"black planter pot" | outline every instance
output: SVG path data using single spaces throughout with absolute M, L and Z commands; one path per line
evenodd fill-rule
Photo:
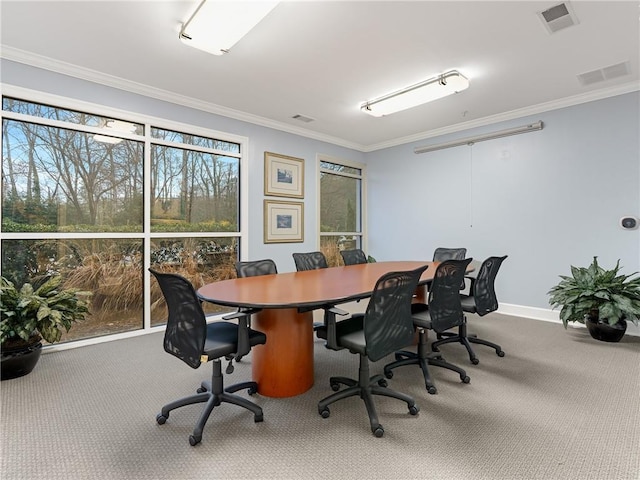
M 4 380 L 16 378 L 26 375 L 34 369 L 40 357 L 42 350 L 42 342 L 13 348 L 3 348 L 0 357 L 0 379 Z
M 594 339 L 607 342 L 619 342 L 623 337 L 627 328 L 627 323 L 624 319 L 617 321 L 619 322 L 611 326 L 609 323 L 587 316 L 585 319 L 585 323 L 589 332 Z

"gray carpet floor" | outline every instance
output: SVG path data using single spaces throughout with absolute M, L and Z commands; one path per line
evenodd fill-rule
M 445 358 L 466 368 L 472 383 L 462 384 L 456 374 L 433 366 L 432 371 L 439 393 L 429 396 L 417 366 L 398 368 L 388 386 L 414 396 L 421 410 L 417 416 L 408 415 L 404 402 L 376 396 L 377 410 L 386 435 L 380 439 L 371 434 L 364 405 L 358 396 L 333 404 L 328 420 L 317 414 L 317 401 L 331 393 L 327 379 L 332 375 L 357 376 L 358 360 L 354 354 L 326 350 L 320 340 L 315 341 L 315 384 L 308 392 L 292 398 L 276 399 L 255 395 L 251 398 L 264 409 L 264 423 L 254 423 L 252 414 L 228 403 L 215 408 L 204 431 L 202 443 L 192 448 L 187 441 L 202 405 L 187 406 L 173 412 L 165 425 L 159 426 L 154 419 L 163 404 L 189 394 L 211 373 L 210 364 L 194 370 L 163 351 L 161 333 L 44 354 L 32 374 L 0 383 L 0 479 L 28 479 L 343 479 L 640 479 L 640 337 L 627 336 L 617 345 L 594 341 L 583 327 L 564 330 L 562 325 L 496 314 L 470 320 L 470 331 L 500 344 L 507 354 L 501 359 L 488 347 L 476 346 L 480 365 L 471 365 L 463 347 L 457 343 L 441 347 Z M 237 365 L 234 374 L 224 377 L 227 385 L 251 378 L 250 355 Z M 379 373 L 391 357 L 372 364 L 372 373 Z

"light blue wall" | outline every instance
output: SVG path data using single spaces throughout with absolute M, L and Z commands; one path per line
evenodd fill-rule
M 0 82 L 175 121 L 193 124 L 249 138 L 249 258 L 274 258 L 280 271 L 294 271 L 291 252 L 317 249 L 316 186 L 316 155 L 320 153 L 368 164 L 368 253 L 380 260 L 403 259 L 430 259 L 436 246 L 465 246 L 473 257 L 480 260 L 490 255 L 509 255 L 497 280 L 501 303 L 548 309 L 546 292 L 558 279 L 558 275 L 569 273 L 569 264 L 586 265 L 594 254 L 608 267 L 620 258 L 626 274 L 640 269 L 640 230 L 624 231 L 617 224 L 622 215 L 640 216 L 640 94 L 636 92 L 494 125 L 365 154 L 354 150 L 164 102 L 2 59 Z M 263 244 L 263 151 L 271 151 L 305 159 L 305 244 Z M 415 147 L 531 123 L 541 119 L 546 127 L 541 131 L 418 155 L 412 153 Z
M 316 154 L 323 154 L 346 160 L 364 163 L 364 153 L 331 144 L 248 123 L 139 95 L 2 59 L 0 77 L 2 83 L 40 91 L 122 110 L 203 127 L 249 138 L 249 212 L 248 251 L 242 253 L 245 259 L 273 258 L 281 272 L 294 271 L 295 267 L 291 254 L 297 251 L 310 251 L 318 249 L 317 214 L 315 201 L 317 193 L 317 175 Z M 305 159 L 305 182 L 304 243 L 263 244 L 264 151 L 273 152 Z
M 496 282 L 501 302 L 549 309 L 546 292 L 558 279 L 559 274 L 569 274 L 569 265 L 587 265 L 595 254 L 603 266 L 612 267 L 619 258 L 625 274 L 640 270 L 640 230 L 626 231 L 617 225 L 620 217 L 627 215 L 640 216 L 640 93 L 627 94 L 490 126 L 375 152 L 367 154 L 369 189 L 369 251 L 378 259 L 431 259 L 434 248 L 440 246 L 467 247 L 468 255 L 480 260 L 492 255 L 509 255 Z M 417 155 L 413 148 L 532 123 L 538 120 L 544 121 L 544 130 Z

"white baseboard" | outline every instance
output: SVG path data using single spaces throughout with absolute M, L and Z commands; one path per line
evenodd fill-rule
M 510 304 L 500 303 L 497 313 L 514 316 L 530 318 L 538 320 L 561 324 L 563 324 L 559 318 L 559 310 L 555 310 L 532 307 Z M 632 322 L 628 322 L 626 334 L 636 336 L 640 336 L 640 326 L 635 326 Z M 581 328 L 586 328 L 583 324 L 576 322 L 568 324 L 570 327 Z

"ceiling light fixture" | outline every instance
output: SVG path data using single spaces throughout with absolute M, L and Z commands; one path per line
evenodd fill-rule
M 468 88 L 470 81 L 456 70 L 452 70 L 445 73 L 397 91 L 366 102 L 360 106 L 362 111 L 376 117 L 387 115 L 403 110 L 407 109 L 459 92 Z
M 179 33 L 179 38 L 187 45 L 215 55 L 221 55 L 225 53 L 263 19 L 279 2 L 275 1 L 224 1 L 202 0 L 190 18 L 183 24 Z

